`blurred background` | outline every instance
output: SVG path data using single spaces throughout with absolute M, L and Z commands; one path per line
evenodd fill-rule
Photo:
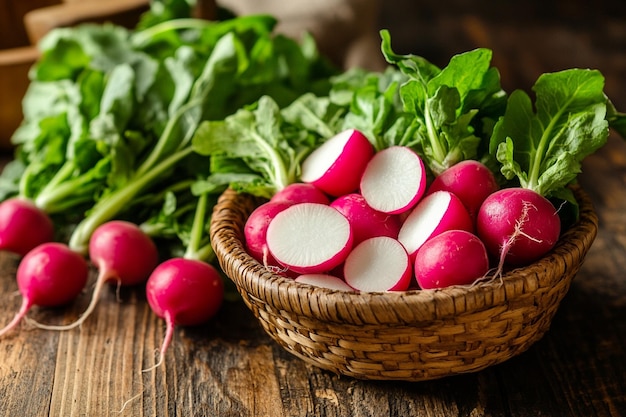
M 529 90 L 540 73 L 576 67 L 598 69 L 606 76 L 606 92 L 620 110 L 626 110 L 626 99 L 623 94 L 626 76 L 626 2 L 619 0 L 597 0 L 592 3 L 584 0 L 529 0 L 522 2 L 504 1 L 430 0 L 219 0 L 199 0 L 197 15 L 209 18 L 215 15 L 216 6 L 229 9 L 237 14 L 270 13 L 281 19 L 277 30 L 298 37 L 306 29 L 316 37 L 323 52 L 340 65 L 381 69 L 385 64 L 380 53 L 379 29 L 390 29 L 393 47 L 396 52 L 420 55 L 441 66 L 445 66 L 452 55 L 478 47 L 493 49 L 493 64 L 500 69 L 503 87 L 508 91 L 518 88 Z M 53 27 L 68 26 L 85 21 L 110 21 L 130 27 L 148 6 L 148 0 L 0 0 L 0 148 L 6 148 L 8 139 L 21 117 L 20 101 L 27 84 L 26 71 L 37 56 L 34 44 Z

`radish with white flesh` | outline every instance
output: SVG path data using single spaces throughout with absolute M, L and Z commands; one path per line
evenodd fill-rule
M 350 291 L 354 292 L 356 290 L 350 286 L 342 279 L 333 275 L 327 274 L 304 274 L 295 278 L 295 281 L 298 282 L 333 290 Z
M 367 292 L 392 291 L 404 291 L 410 286 L 412 275 L 412 268 L 408 253 L 400 242 L 390 237 L 382 236 L 368 239 L 355 246 L 346 259 L 344 265 L 344 278 L 347 284 L 357 290 Z
M 91 300 L 88 306 L 80 317 L 72 323 L 65 325 L 48 325 L 36 322 L 34 323 L 37 327 L 50 330 L 69 330 L 82 324 L 94 310 L 102 290 L 107 283 L 117 284 L 119 286 L 130 286 L 144 283 L 158 263 L 159 257 L 157 248 L 152 239 L 135 224 L 127 221 L 114 220 L 103 224 L 94 231 L 89 243 L 89 257 L 98 270 L 98 275 L 94 287 Z
M 487 166 L 480 162 L 475 160 L 466 160 L 458 163 L 447 169 L 434 179 L 428 189 L 427 195 L 440 190 L 449 191 L 456 195 L 465 205 L 472 219 L 475 219 L 482 202 L 491 194 L 498 190 L 499 186 L 492 171 Z
M 489 258 L 483 242 L 475 235 L 469 232 L 461 230 L 451 230 L 442 233 L 425 242 L 417 252 L 414 265 L 414 272 L 418 285 L 423 289 L 443 288 L 454 285 L 469 285 L 486 275 L 489 269 Z
M 330 199 L 324 192 L 314 185 L 309 183 L 292 183 L 276 193 L 271 197 L 270 201 L 274 202 L 279 201 L 284 201 L 292 203 L 299 203 L 308 202 L 324 204 L 330 204 Z
M 498 260 L 498 273 L 502 271 L 502 267 L 506 264 L 517 266 L 527 265 L 540 258 L 555 246 L 560 235 L 561 224 L 559 216 L 553 204 L 549 200 L 532 190 L 524 188 L 507 188 L 498 191 L 489 196 L 483 203 L 478 213 L 476 225 L 478 235 L 485 244 L 489 253 Z
M 385 213 L 375 210 L 369 206 L 362 195 L 357 193 L 351 193 L 337 198 L 329 205 L 336 209 L 341 213 L 349 220 L 353 230 L 354 240 L 353 244 L 355 245 L 369 238 L 379 236 L 385 236 L 397 238 L 401 224 L 398 216 Z
M 153 312 L 159 317 L 165 320 L 166 326 L 165 336 L 159 352 L 159 358 L 156 364 L 147 370 L 155 368 L 161 364 L 172 339 L 175 325 L 194 326 L 204 323 L 213 317 L 219 310 L 223 301 L 224 293 L 224 284 L 218 271 L 208 263 L 199 260 L 183 258 L 172 258 L 158 265 L 147 280 L 146 289 L 147 300 Z
M 315 149 L 303 162 L 301 168 L 301 180 L 306 183 L 311 183 L 327 194 L 335 197 L 352 192 L 358 189 L 361 176 L 367 164 L 374 154 L 374 147 L 360 131 L 353 129 L 342 131 L 342 132 L 325 141 L 322 145 Z
M 19 263 L 16 273 L 18 287 L 23 299 L 19 311 L 11 322 L 7 326 L 0 330 L 0 336 L 16 327 L 26 315 L 32 306 L 37 305 L 43 307 L 56 307 L 67 304 L 78 296 L 86 284 L 89 270 L 87 261 L 79 254 L 69 249 L 67 245 L 60 243 L 50 242 L 39 245 L 26 254 Z
M 429 239 L 447 230 L 464 230 L 473 232 L 474 228 L 472 220 L 467 210 L 458 197 L 447 191 L 437 191 L 423 198 L 411 212 L 404 221 L 398 235 L 398 240 L 404 245 L 413 260 L 418 249 Z
M 11 198 L 0 203 L 0 250 L 4 250 L 12 252 L 22 256 L 26 255 L 29 251 L 40 244 L 53 241 L 54 235 L 54 226 L 52 221 L 48 215 L 29 200 L 21 198 Z
M 376 153 L 367 165 L 360 182 L 360 191 L 369 205 L 376 210 L 391 214 L 399 214 L 410 210 L 424 195 L 426 188 L 426 171 L 423 161 L 416 152 L 406 146 L 391 146 Z
M 267 229 L 271 221 L 280 212 L 293 205 L 291 202 L 283 201 L 271 201 L 271 200 L 257 207 L 248 217 L 244 226 L 244 235 L 247 253 L 265 266 L 271 268 L 279 266 L 277 262 L 269 252 L 267 245 Z
M 278 262 L 292 271 L 301 274 L 327 272 L 343 262 L 353 246 L 353 231 L 347 218 L 335 209 L 327 205 L 312 203 L 299 203 L 291 206 L 277 214 L 268 226 L 266 240 L 269 251 Z

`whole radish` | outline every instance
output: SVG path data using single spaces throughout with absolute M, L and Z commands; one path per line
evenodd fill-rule
M 54 226 L 52 221 L 48 215 L 28 199 L 15 197 L 4 201 L 0 205 L 0 250 L 4 250 L 12 252 L 22 256 L 26 255 L 29 251 L 40 244 L 53 241 L 54 235 Z
M 87 308 L 77 320 L 70 324 L 57 326 L 35 323 L 38 327 L 53 330 L 67 330 L 78 326 L 84 322 L 94 310 L 102 290 L 106 283 L 113 283 L 122 286 L 129 286 L 141 284 L 147 280 L 150 274 L 157 265 L 159 260 L 158 251 L 156 246 L 150 237 L 143 232 L 140 227 L 133 223 L 125 221 L 115 220 L 103 224 L 94 231 L 89 243 L 89 256 L 91 261 L 97 268 L 98 274 L 90 303 Z
M 267 229 L 272 219 L 279 213 L 292 205 L 292 203 L 284 200 L 270 200 L 257 207 L 248 217 L 244 226 L 244 233 L 247 252 L 254 258 L 265 266 L 274 269 L 280 269 L 277 262 L 269 252 L 266 241 Z
M 478 213 L 476 227 L 478 235 L 484 243 L 490 255 L 499 259 L 498 272 L 500 272 L 505 264 L 518 266 L 528 264 L 540 258 L 553 248 L 559 238 L 561 226 L 559 215 L 551 202 L 543 196 L 532 190 L 524 188 L 506 188 L 492 194 L 483 202 Z
M 314 185 L 310 183 L 296 183 L 298 182 L 289 184 L 271 197 L 270 201 L 275 202 L 279 201 L 282 202 L 296 203 L 309 202 L 324 204 L 330 204 L 330 199 L 324 192 Z
M 17 284 L 23 300 L 19 311 L 11 322 L 0 331 L 0 336 L 14 328 L 34 305 L 45 307 L 54 307 L 66 304 L 78 296 L 86 284 L 89 270 L 87 261 L 79 254 L 69 249 L 67 245 L 60 243 L 50 242 L 39 245 L 26 254 L 19 263 L 16 274 Z
M 196 259 L 180 258 L 172 258 L 162 263 L 155 268 L 148 279 L 146 286 L 146 292 L 147 300 L 153 312 L 159 317 L 164 319 L 166 323 L 166 332 L 160 351 L 159 359 L 155 367 L 162 363 L 165 354 L 171 342 L 175 325 L 190 326 L 198 325 L 212 318 L 218 311 L 222 303 L 224 295 L 224 284 L 218 271 L 208 263 Z

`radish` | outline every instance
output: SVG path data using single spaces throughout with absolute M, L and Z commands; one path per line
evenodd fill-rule
M 37 246 L 24 256 L 18 266 L 16 273 L 16 277 L 19 290 L 23 298 L 21 306 L 14 318 L 7 326 L 0 330 L 0 336 L 14 328 L 26 315 L 32 306 L 37 305 L 44 307 L 54 307 L 66 304 L 78 296 L 86 284 L 89 271 L 87 261 L 79 254 L 71 250 L 64 243 L 48 242 Z
M 247 252 L 254 258 L 265 266 L 271 269 L 280 269 L 277 262 L 269 252 L 266 241 L 267 229 L 272 219 L 279 213 L 294 204 L 290 202 L 284 201 L 273 201 L 271 200 L 257 207 L 248 217 L 244 226 L 244 235 Z
M 173 337 L 173 332 L 176 325 L 189 326 L 199 325 L 213 317 L 218 311 L 223 301 L 224 285 L 220 274 L 213 266 L 200 260 L 184 258 L 172 258 L 158 265 L 147 280 L 146 291 L 147 300 L 153 312 L 159 317 L 164 319 L 166 323 L 166 333 L 159 352 L 159 359 L 154 367 L 160 366 Z
M 324 204 L 330 204 L 330 199 L 326 194 L 314 185 L 310 183 L 291 183 L 273 195 L 270 200 L 271 202 L 280 201 L 284 201 L 294 203 L 310 202 Z
M 35 322 L 37 327 L 50 330 L 68 330 L 81 325 L 94 310 L 104 285 L 109 282 L 122 286 L 128 286 L 137 285 L 145 282 L 152 271 L 158 263 L 159 257 L 157 248 L 151 238 L 142 231 L 140 227 L 133 223 L 125 221 L 115 220 L 103 224 L 94 231 L 89 243 L 89 257 L 98 270 L 98 274 L 90 303 L 81 316 L 75 321 L 66 325 L 47 325 Z
M 429 239 L 447 230 L 464 230 L 472 232 L 474 229 L 473 223 L 467 210 L 459 198 L 455 195 L 447 191 L 436 191 L 422 199 L 406 218 L 403 223 L 398 235 L 398 240 L 404 245 L 413 260 L 418 249 Z
M 358 189 L 361 176 L 368 162 L 374 154 L 374 147 L 363 133 L 354 129 L 350 129 L 341 132 L 327 140 L 310 154 L 303 162 L 301 168 L 301 180 L 306 183 L 311 183 L 327 194 L 335 197 L 352 192 Z
M 412 208 L 422 197 L 426 188 L 426 172 L 424 164 L 419 155 L 409 147 L 401 146 L 391 146 L 376 153 L 367 165 L 360 181 L 360 191 L 369 205 L 376 210 L 391 214 L 397 214 L 405 212 Z
M 477 234 L 484 242 L 488 252 L 499 260 L 498 265 L 498 273 L 502 271 L 503 266 L 507 264 L 517 266 L 526 265 L 540 258 L 553 248 L 559 238 L 561 226 L 559 216 L 553 204 L 547 199 L 533 190 L 518 187 L 502 189 L 492 194 L 483 202 L 478 213 L 476 224 Z
M 430 239 L 421 246 L 416 255 L 414 266 L 415 277 L 420 288 L 425 289 L 441 288 L 456 285 L 468 285 L 485 276 L 489 269 L 489 258 L 484 244 L 475 234 L 462 230 L 448 230 Z
M 333 275 L 327 274 L 304 274 L 295 278 L 295 281 L 298 282 L 320 287 L 326 288 L 334 290 L 349 291 L 355 291 L 355 289 L 350 286 L 342 279 Z
M 0 250 L 4 250 L 12 252 L 22 256 L 26 255 L 30 250 L 43 243 L 53 241 L 54 235 L 54 226 L 52 221 L 47 214 L 28 199 L 16 197 L 3 201 L 0 205 Z
M 369 238 L 357 245 L 350 253 L 344 262 L 344 278 L 347 284 L 357 290 L 370 292 L 375 291 L 403 291 L 409 288 L 412 276 L 412 269 L 408 253 L 400 242 L 395 239 L 385 236 Z
M 480 162 L 475 160 L 466 160 L 458 163 L 447 169 L 434 179 L 429 188 L 427 194 L 442 190 L 449 191 L 456 195 L 463 202 L 473 220 L 475 219 L 482 202 L 491 194 L 498 190 L 499 186 L 492 171 L 487 166 Z
M 291 206 L 277 214 L 268 226 L 266 240 L 269 251 L 280 264 L 297 273 L 302 274 L 327 272 L 342 263 L 352 248 L 353 242 L 353 231 L 347 218 L 338 211 L 330 206 L 316 203 L 299 203 Z
M 344 215 L 349 221 L 353 229 L 354 241 L 355 245 L 369 238 L 379 236 L 387 236 L 397 239 L 401 224 L 398 216 L 385 213 L 375 210 L 369 206 L 362 195 L 357 193 L 351 193 L 336 198 L 330 205 Z

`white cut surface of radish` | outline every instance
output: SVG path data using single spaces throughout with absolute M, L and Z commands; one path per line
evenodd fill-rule
M 446 214 L 452 199 L 450 193 L 441 191 L 432 194 L 423 199 L 414 209 L 405 220 L 399 232 L 398 239 L 404 246 L 409 254 L 415 253 L 433 234 Z
M 352 247 L 353 238 L 351 226 L 347 218 L 335 209 L 327 205 L 316 203 L 302 203 L 293 205 L 279 213 L 269 224 L 266 236 L 268 249 L 277 261 L 297 273 L 316 273 L 325 272 L 339 265 L 345 258 Z
M 425 167 L 420 157 L 410 148 L 402 146 L 392 146 L 376 153 L 369 162 L 366 167 L 360 182 L 360 190 L 369 205 L 376 210 L 386 213 L 395 214 L 401 213 L 412 208 L 425 193 L 426 185 L 426 176 Z
M 342 279 L 338 277 L 328 274 L 303 274 L 295 278 L 295 281 L 319 287 L 335 290 L 350 291 L 354 292 L 356 290 L 350 286 Z
M 346 283 L 357 290 L 367 292 L 388 291 L 397 290 L 402 291 L 408 288 L 412 275 L 412 268 L 408 254 L 400 242 L 390 237 L 382 236 L 368 239 L 355 246 L 346 259 L 344 265 L 344 275 Z

